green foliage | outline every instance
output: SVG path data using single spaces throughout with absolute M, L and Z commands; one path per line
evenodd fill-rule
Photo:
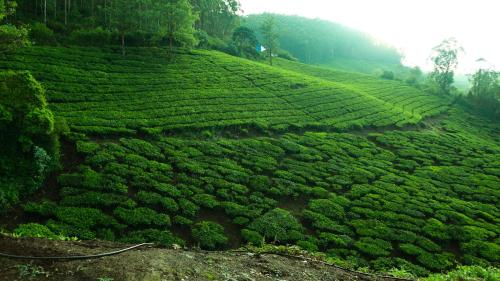
M 227 241 L 241 241 L 259 245 L 265 241 L 298 245 L 304 249 L 321 252 L 330 259 L 355 268 L 360 267 L 386 271 L 396 268 L 421 276 L 433 271 L 447 270 L 460 263 L 490 265 L 499 259 L 497 218 L 498 154 L 497 125 L 450 106 L 447 98 L 430 95 L 397 81 L 382 80 L 372 76 L 335 71 L 276 58 L 274 67 L 209 51 L 176 51 L 176 57 L 169 61 L 163 49 L 128 48 L 125 58 L 109 49 L 34 47 L 0 61 L 0 68 L 30 69 L 45 85 L 53 113 L 66 118 L 76 140 L 76 153 L 66 154 L 70 165 L 57 181 L 58 202 L 26 203 L 25 211 L 45 224 L 51 232 L 88 239 L 96 238 L 121 241 L 153 241 L 167 245 L 176 242 L 175 233 L 186 234 L 195 222 L 213 220 L 222 226 L 197 227 L 210 234 L 207 244 L 212 244 L 227 231 Z M 9 200 L 17 195 L 11 191 L 24 185 L 0 177 L 0 194 Z M 16 173 L 11 161 L 2 154 L 0 164 L 8 175 Z M 12 112 L 2 109 L 1 120 L 11 120 Z M 422 120 L 445 112 L 439 119 Z M 227 242 L 216 246 L 225 249 Z
M 253 230 L 259 233 L 267 240 L 273 242 L 280 242 L 282 243 L 300 240 L 303 236 L 302 231 L 303 231 L 303 227 L 293 215 L 287 211 L 279 208 L 276 208 L 266 213 L 254 221 L 249 225 L 249 229 Z
M 54 32 L 44 24 L 40 23 L 36 22 L 38 23 L 35 23 L 30 27 L 29 34 L 31 41 L 36 45 L 52 45 L 56 43 L 56 38 L 55 40 Z
M 258 247 L 264 244 L 265 240 L 263 236 L 259 234 L 259 232 L 246 229 L 243 229 L 241 232 L 243 239 L 248 243 L 254 246 L 256 246 Z
M 23 27 L 17 27 L 10 24 L 6 24 L 4 25 L 0 25 L 0 55 L 2 55 L 14 52 L 22 48 L 30 45 L 28 38 L 28 29 Z
M 27 224 L 23 224 L 18 226 L 14 231 L 14 235 L 22 237 L 30 237 L 41 238 L 56 239 L 59 237 L 58 236 L 52 232 L 49 228 L 44 225 L 42 225 L 34 223 L 29 223 Z
M 492 281 L 500 279 L 500 269 L 492 267 L 488 268 L 484 268 L 479 266 L 459 266 L 457 269 L 453 270 L 448 273 L 444 274 L 433 274 L 428 277 L 420 279 L 418 280 L 427 281 L 468 281 L 477 280 Z
M 116 42 L 116 33 L 102 28 L 103 27 L 98 27 L 93 29 L 82 29 L 76 30 L 71 32 L 68 39 L 70 43 L 80 46 L 104 46 L 111 45 Z
M 171 222 L 169 216 L 165 214 L 159 214 L 153 210 L 144 207 L 132 209 L 126 209 L 121 207 L 117 207 L 113 212 L 115 216 L 128 225 L 135 226 L 147 226 L 151 225 L 156 226 L 170 226 Z
M 43 276 L 43 277 L 47 278 L 49 275 L 42 266 L 38 266 L 30 264 L 21 264 L 16 266 L 19 272 L 19 277 L 23 279 L 36 279 Z
M 371 256 L 377 257 L 378 256 L 387 256 L 390 254 L 390 250 L 392 250 L 392 248 L 391 244 L 383 240 L 379 239 L 375 239 L 368 237 L 363 237 L 356 242 L 354 243 L 355 247 L 359 249 L 361 252 Z
M 228 239 L 224 232 L 224 227 L 219 224 L 213 222 L 207 221 L 202 221 L 195 224 L 192 228 L 192 237 L 201 248 L 209 250 L 213 250 L 225 247 L 228 241 Z
M 254 31 L 246 27 L 240 26 L 234 30 L 233 34 L 232 39 L 237 49 L 239 56 L 247 58 L 255 58 L 259 55 L 256 51 L 256 47 L 258 43 L 258 41 L 254 32 Z
M 439 45 L 434 48 L 431 58 L 434 64 L 434 71 L 430 74 L 430 78 L 436 83 L 439 88 L 440 94 L 450 94 L 452 85 L 454 81 L 454 71 L 458 64 L 458 56 L 459 52 L 464 50 L 458 45 L 458 43 L 455 38 L 450 38 L 445 40 Z
M 472 85 L 467 97 L 470 102 L 475 106 L 478 111 L 497 120 L 500 118 L 500 72 L 488 69 L 478 69 L 470 78 L 470 82 Z
M 170 246 L 174 244 L 181 246 L 185 245 L 185 241 L 177 237 L 168 231 L 163 231 L 155 229 L 148 229 L 144 230 L 132 231 L 120 240 L 123 242 L 128 243 L 143 243 L 145 242 L 156 243 L 163 246 Z
M 194 35 L 194 24 L 196 17 L 192 12 L 192 8 L 188 0 L 171 0 L 159 5 L 159 10 L 161 22 L 163 22 L 164 27 L 160 28 L 162 34 L 166 34 L 169 44 L 171 50 L 175 41 L 180 46 L 192 47 L 197 44 Z
M 361 61 L 362 67 L 368 64 L 376 64 L 378 68 L 381 63 L 385 63 L 399 65 L 401 60 L 401 56 L 395 48 L 390 46 L 379 44 L 367 35 L 336 23 L 318 19 L 311 19 L 298 16 L 272 15 L 275 19 L 276 23 L 276 32 L 280 35 L 278 39 L 279 46 L 283 49 L 288 51 L 302 62 L 309 63 L 328 64 L 339 59 L 352 59 L 356 61 Z M 263 35 L 259 28 L 269 15 L 267 14 L 251 15 L 244 18 L 244 25 L 256 31 L 259 39 L 263 38 Z
M 2 133 L 0 137 L 0 154 L 0 174 L 5 174 L 5 188 L 0 194 L 0 201 L 4 206 L 17 201 L 23 195 L 31 194 L 41 186 L 49 172 L 56 168 L 58 157 L 58 142 L 56 133 L 54 129 L 54 117 L 52 112 L 48 109 L 43 88 L 28 72 L 0 72 L 0 129 Z M 10 162 L 3 166 L 3 161 Z
M 277 32 L 276 27 L 275 19 L 272 15 L 268 15 L 266 19 L 265 19 L 260 27 L 261 33 L 262 31 L 263 40 L 263 44 L 266 49 L 267 56 L 269 60 L 270 65 L 273 65 L 273 52 L 276 52 L 277 46 L 278 48 L 278 44 L 277 42 L 279 33 Z

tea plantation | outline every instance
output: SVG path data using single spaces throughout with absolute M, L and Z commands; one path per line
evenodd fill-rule
M 435 98 L 399 83 L 394 83 L 347 73 L 336 82 L 274 68 L 261 64 L 243 60 L 213 51 L 195 51 L 177 54 L 173 61 L 169 61 L 163 49 L 137 49 L 124 58 L 120 54 L 96 49 L 39 48 L 27 49 L 0 64 L 0 68 L 29 70 L 47 89 L 48 100 L 53 110 L 66 119 L 74 131 L 86 133 L 135 133 L 139 131 L 160 132 L 165 130 L 186 128 L 197 129 L 218 127 L 223 128 L 242 125 L 247 126 L 281 129 L 289 127 L 345 130 L 355 127 L 381 126 L 415 124 L 424 117 L 436 115 L 444 111 L 448 102 Z
M 499 125 L 472 115 L 445 98 L 432 96 L 396 81 L 381 80 L 367 75 L 342 72 L 280 60 L 275 67 L 239 59 L 213 51 L 178 52 L 173 59 L 167 58 L 162 49 L 131 49 L 126 57 L 108 49 L 34 47 L 0 62 L 0 68 L 30 71 L 46 88 L 48 104 L 56 116 L 64 117 L 71 129 L 63 159 L 73 158 L 56 180 L 57 195 L 24 203 L 25 216 L 31 219 L 14 231 L 21 235 L 36 232 L 90 239 L 95 238 L 128 242 L 152 241 L 161 244 L 197 245 L 205 249 L 230 249 L 249 243 L 256 245 L 267 243 L 297 245 L 311 252 L 322 252 L 330 259 L 349 267 L 369 267 L 376 270 L 388 270 L 395 267 L 420 275 L 448 270 L 459 264 L 497 265 L 500 258 L 500 158 Z

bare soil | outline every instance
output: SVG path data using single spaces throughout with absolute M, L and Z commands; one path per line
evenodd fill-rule
M 302 281 L 359 280 L 377 280 L 390 281 L 401 280 L 396 278 L 380 277 L 353 272 L 302 257 L 292 257 L 270 254 L 257 254 L 245 252 L 217 252 L 191 251 L 150 247 L 144 247 L 117 255 L 95 259 L 62 261 L 32 260 L 0 258 L 0 280 L 45 280 L 68 281 L 78 280 L 85 281 L 89 280 L 140 281 L 182 280 L 261 281 L 275 280 L 286 281 L 298 280 Z M 100 241 L 53 241 L 41 239 L 16 239 L 8 237 L 0 237 L 0 253 L 29 256 L 64 256 L 98 254 L 128 247 L 129 245 Z

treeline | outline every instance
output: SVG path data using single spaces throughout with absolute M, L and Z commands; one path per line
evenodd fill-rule
M 401 57 L 398 51 L 391 47 L 378 44 L 372 38 L 360 32 L 335 23 L 321 20 L 314 20 L 293 16 L 263 14 L 244 17 L 240 16 L 241 7 L 238 0 L 17 0 L 17 12 L 6 18 L 8 22 L 19 24 L 29 24 L 31 29 L 31 37 L 35 44 L 70 43 L 80 45 L 93 45 L 158 46 L 199 47 L 220 50 L 230 54 L 253 58 L 258 57 L 257 46 L 259 42 L 267 49 L 266 43 L 269 38 L 265 38 L 263 28 L 270 17 L 274 18 L 276 41 L 276 46 L 271 46 L 273 54 L 290 59 L 297 58 L 306 63 L 327 63 L 336 58 L 349 58 L 388 63 L 400 63 Z
M 244 18 L 243 24 L 251 29 L 256 31 L 259 38 L 263 38 L 259 28 L 269 16 L 274 17 L 276 21 L 279 45 L 282 48 L 290 52 L 293 56 L 306 63 L 310 63 L 329 64 L 333 59 L 340 58 L 347 58 L 376 61 L 378 62 L 399 64 L 401 60 L 401 54 L 394 48 L 383 44 L 379 44 L 372 38 L 361 32 L 341 25 L 336 23 L 318 19 L 311 19 L 295 16 L 260 14 L 262 15 L 251 15 Z
M 17 12 L 8 20 L 12 22 L 30 24 L 32 37 L 36 43 L 42 44 L 53 43 L 59 41 L 87 45 L 121 44 L 123 48 L 127 45 L 146 46 L 166 44 L 170 46 L 183 46 L 190 47 L 195 46 L 201 42 L 207 44 L 216 40 L 229 41 L 235 28 L 239 25 L 239 17 L 237 13 L 240 9 L 240 3 L 236 0 L 87 0 L 17 0 Z

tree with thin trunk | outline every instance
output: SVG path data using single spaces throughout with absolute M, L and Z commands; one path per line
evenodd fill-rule
M 44 23 L 46 26 L 47 22 L 47 0 L 44 0 Z
M 191 47 L 197 42 L 194 36 L 194 24 L 197 18 L 193 13 L 191 5 L 187 0 L 169 0 L 161 3 L 159 7 L 160 13 L 160 22 L 162 22 L 162 26 L 160 28 L 159 32 L 168 38 L 170 54 L 173 50 L 174 43 L 180 46 Z
M 122 55 L 125 55 L 125 44 L 126 36 L 129 32 L 134 31 L 138 31 L 139 19 L 142 15 L 138 13 L 138 2 L 129 0 L 113 0 L 112 5 L 109 9 L 110 13 L 110 28 L 118 30 L 120 36 Z
M 439 45 L 433 48 L 433 54 L 431 55 L 431 59 L 434 64 L 434 71 L 430 74 L 430 78 L 435 82 L 438 87 L 441 94 L 450 94 L 454 80 L 454 72 L 458 64 L 458 55 L 463 49 L 454 38 L 450 38 L 445 40 Z
M 17 27 L 11 24 L 0 25 L 0 55 L 8 53 L 13 52 L 21 48 L 30 44 L 30 42 L 28 39 L 28 29 L 21 27 Z M 11 1 L 0 0 L 0 23 L 6 17 L 14 13 L 15 12 L 16 4 L 15 2 Z
M 278 34 L 276 30 L 276 26 L 275 19 L 273 16 L 269 15 L 264 21 L 262 25 L 261 26 L 261 31 L 263 36 L 264 42 L 264 47 L 266 48 L 266 52 L 269 60 L 270 65 L 273 65 L 273 52 L 275 52 L 277 48 L 277 44 Z

